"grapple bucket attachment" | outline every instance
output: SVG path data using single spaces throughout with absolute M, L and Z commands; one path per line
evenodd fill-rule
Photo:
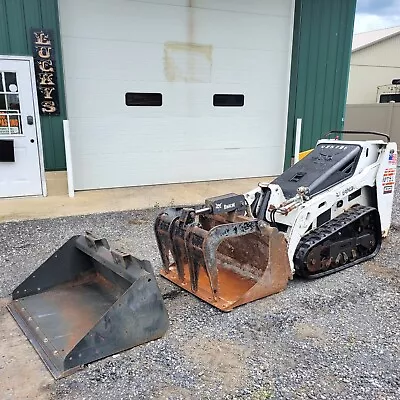
M 223 311 L 229 311 L 238 306 L 279 292 L 285 289 L 292 275 L 288 257 L 286 240 L 283 234 L 263 221 L 232 213 L 215 215 L 209 214 L 201 215 L 196 220 L 194 208 L 171 208 L 160 214 L 155 221 L 155 233 L 164 268 L 160 272 L 162 276 L 205 301 Z
M 13 300 L 7 307 L 20 327 L 53 375 L 55 379 L 71 374 L 86 364 L 163 336 L 168 327 L 168 316 L 150 262 L 137 259 L 129 254 L 116 250 L 111 250 L 106 239 L 98 239 L 89 234 L 71 238 L 21 284 L 15 290 L 12 295 Z

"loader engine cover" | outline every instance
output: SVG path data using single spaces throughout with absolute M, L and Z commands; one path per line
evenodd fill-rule
M 320 144 L 306 157 L 301 160 L 285 171 L 271 183 L 281 187 L 286 199 L 292 198 L 297 194 L 297 189 L 301 186 L 308 188 L 310 196 L 312 197 L 352 177 L 355 171 L 362 151 L 362 146 L 355 144 L 347 144 L 336 143 L 332 144 Z
M 111 249 L 106 239 L 97 239 L 91 234 L 72 237 L 22 283 L 12 293 L 12 302 L 8 305 L 8 309 L 47 367 L 56 379 L 71 374 L 86 364 L 161 337 L 165 334 L 169 324 L 168 315 L 151 266 L 149 261 L 138 259 L 127 253 Z

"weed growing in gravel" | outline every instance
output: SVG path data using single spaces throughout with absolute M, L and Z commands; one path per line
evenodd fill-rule
M 262 388 L 255 393 L 253 395 L 251 400 L 265 400 L 272 399 L 273 393 L 271 389 Z

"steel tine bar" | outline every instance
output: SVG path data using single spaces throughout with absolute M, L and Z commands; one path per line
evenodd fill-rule
M 191 287 L 195 293 L 198 289 L 199 271 L 202 265 L 205 267 L 204 255 L 201 247 L 199 248 L 195 241 L 203 243 L 204 239 L 202 236 L 196 235 L 196 231 L 198 233 L 200 232 L 199 228 L 195 227 L 190 227 L 186 233 L 185 237 L 185 241 L 187 249 L 189 268 Z
M 172 232 L 173 253 L 174 255 L 176 266 L 179 278 L 183 283 L 184 280 L 184 265 L 187 261 L 186 249 L 184 241 L 185 229 L 181 224 L 179 220 L 176 220 L 173 227 Z
M 160 214 L 157 218 L 155 223 L 154 228 L 156 239 L 160 254 L 163 264 L 163 268 L 166 273 L 170 272 L 169 271 L 169 267 L 170 263 L 169 254 L 170 250 L 172 254 L 172 245 L 170 235 L 170 229 L 171 225 L 174 220 L 171 221 L 166 214 Z
M 210 230 L 203 246 L 204 250 L 205 267 L 210 281 L 210 285 L 213 293 L 214 299 L 218 296 L 218 278 L 217 255 L 218 247 L 225 239 L 242 236 L 259 231 L 258 224 L 256 220 L 252 221 L 227 224 L 215 227 Z

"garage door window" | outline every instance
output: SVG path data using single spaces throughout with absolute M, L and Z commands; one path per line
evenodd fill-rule
M 244 105 L 244 95 L 242 94 L 214 94 L 213 99 L 213 105 L 217 107 L 243 107 Z
M 135 93 L 129 92 L 131 93 L 126 93 L 125 97 L 125 101 L 127 106 L 162 106 L 162 94 L 160 93 Z

